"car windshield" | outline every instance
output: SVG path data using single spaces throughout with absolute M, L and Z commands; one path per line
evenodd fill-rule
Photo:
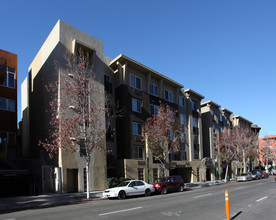
M 166 182 L 166 178 L 159 178 L 155 180 L 155 183 Z
M 249 174 L 244 173 L 242 174 L 240 175 L 242 176 L 247 176 Z
M 125 181 L 121 183 L 116 187 L 122 187 L 126 186 L 131 182 L 129 181 Z

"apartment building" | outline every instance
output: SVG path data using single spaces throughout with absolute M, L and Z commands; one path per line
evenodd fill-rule
M 182 175 L 186 181 L 198 181 L 201 177 L 199 169 L 201 164 L 202 154 L 202 139 L 201 124 L 200 101 L 205 97 L 189 89 L 184 91 L 182 85 L 130 58 L 121 54 L 108 65 L 114 72 L 115 99 L 125 110 L 126 114 L 122 117 L 117 119 L 116 127 L 118 160 L 118 175 L 127 178 L 147 180 L 148 174 L 150 182 L 159 177 L 160 169 L 159 163 L 151 155 L 149 159 L 149 172 L 147 166 L 145 144 L 142 140 L 142 127 L 147 118 L 158 112 L 159 102 L 165 103 L 169 105 L 174 109 L 178 111 L 180 122 L 184 128 L 182 136 L 184 137 L 180 147 L 180 151 L 176 154 L 170 155 L 169 162 L 169 167 L 167 173 Z
M 216 156 L 219 152 L 219 148 L 217 145 L 217 141 L 219 138 L 220 133 L 226 128 L 231 128 L 232 126 L 232 112 L 225 108 L 221 108 L 221 106 L 216 103 L 212 101 L 206 101 L 208 102 L 201 103 L 201 107 L 203 126 L 203 142 L 204 140 L 203 149 L 203 156 L 212 160 L 214 165 L 215 164 L 217 160 L 218 164 L 221 164 L 219 158 Z M 214 180 L 215 172 L 214 167 L 211 167 L 209 173 L 208 171 L 209 176 L 206 180 Z M 210 174 L 214 174 L 211 177 Z
M 276 164 L 276 135 L 268 135 L 266 136 L 258 139 L 259 145 L 259 156 L 260 164 L 267 167 L 267 169 L 272 166 L 273 166 L 275 170 Z
M 114 93 L 112 86 L 113 72 L 109 69 L 108 64 L 111 59 L 103 55 L 103 42 L 59 20 L 52 30 L 29 67 L 29 74 L 22 85 L 22 107 L 23 147 L 24 156 L 32 158 L 32 163 L 30 167 L 34 176 L 34 184 L 38 192 L 44 193 L 61 192 L 81 192 L 86 191 L 86 164 L 81 152 L 72 153 L 59 150 L 52 160 L 50 159 L 47 152 L 38 145 L 39 138 L 47 136 L 50 118 L 49 113 L 45 110 L 49 109 L 50 97 L 44 86 L 51 82 L 58 82 L 58 87 L 62 85 L 62 80 L 58 80 L 59 74 L 54 63 L 58 63 L 60 69 L 66 72 L 66 62 L 64 58 L 67 53 L 72 54 L 76 54 L 79 48 L 88 53 L 90 65 L 93 66 L 97 82 L 99 82 L 99 89 L 102 91 L 106 90 L 109 95 Z M 107 171 L 106 153 L 108 148 L 108 157 L 110 162 L 116 149 L 116 143 L 110 133 L 108 140 L 104 140 L 102 144 L 102 151 L 96 149 L 93 154 L 90 165 L 90 190 L 104 190 Z M 110 170 L 114 165 L 109 163 Z M 103 120 L 105 115 L 100 116 Z M 112 99 L 109 104 L 111 108 Z M 115 126 L 114 121 L 111 126 Z M 104 92 L 100 93 L 104 96 Z M 105 97 L 98 97 L 99 99 Z
M 0 158 L 14 157 L 16 153 L 16 149 L 15 148 L 16 144 L 17 130 L 17 55 L 0 49 L 0 121 L 1 119 L 0 128 Z

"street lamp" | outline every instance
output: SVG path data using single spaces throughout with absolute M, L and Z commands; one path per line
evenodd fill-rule
M 216 177 L 216 183 L 218 183 L 218 169 L 217 156 L 215 159 L 215 163 Z

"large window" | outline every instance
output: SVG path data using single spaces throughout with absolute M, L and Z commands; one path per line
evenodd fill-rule
M 8 111 L 15 112 L 15 100 L 8 99 L 0 97 L 0 110 L 4 110 Z
M 14 132 L 8 132 L 0 131 L 0 146 L 1 144 L 4 145 L 4 144 L 15 145 L 16 143 L 16 133 Z
M 198 119 L 194 117 L 193 118 L 193 126 L 194 128 L 198 128 Z
M 158 109 L 160 108 L 156 105 L 150 104 L 150 114 L 153 115 L 157 115 L 158 113 Z
M 130 75 L 130 86 L 137 89 L 141 90 L 142 86 L 141 85 L 141 79 L 131 74 Z
M 142 124 L 138 122 L 133 122 L 133 135 L 142 135 Z
M 144 169 L 142 168 L 138 168 L 138 179 L 140 180 L 144 180 Z
M 143 159 L 143 146 L 134 146 L 133 151 L 133 158 L 136 159 Z
M 10 87 L 11 88 L 15 88 L 15 69 L 7 67 L 7 74 L 5 78 L 3 84 L 2 82 L 2 86 Z
M 133 98 L 132 99 L 132 111 L 136 112 L 141 113 L 141 100 L 140 100 Z
M 158 96 L 158 89 L 157 85 L 156 85 L 152 83 L 150 85 L 150 94 L 156 96 Z
M 165 100 L 172 102 L 173 102 L 173 95 L 172 91 L 166 90 L 165 91 Z
M 185 98 L 183 96 L 179 96 L 179 105 L 183 107 L 185 106 Z

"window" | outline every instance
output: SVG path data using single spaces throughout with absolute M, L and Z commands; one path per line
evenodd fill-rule
M 133 151 L 133 158 L 136 159 L 143 159 L 143 147 L 141 146 L 134 146 Z
M 142 168 L 138 168 L 138 180 L 144 180 L 144 169 Z
M 154 180 L 158 179 L 158 169 L 157 168 L 153 168 L 153 180 L 156 181 Z
M 132 111 L 136 112 L 141 113 L 141 100 L 140 100 L 133 98 L 132 99 Z
M 221 113 L 220 112 L 219 117 L 220 122 L 223 122 L 223 118 Z
M 7 143 L 7 144 L 11 145 L 15 145 L 16 143 L 16 133 L 14 132 L 2 132 L 4 131 L 0 132 L 0 146 L 2 143 L 2 145 Z
M 181 134 L 181 138 L 180 139 L 181 143 L 185 143 L 187 137 L 186 136 L 186 132 L 181 131 L 183 132 L 179 133 Z
M 15 112 L 15 100 L 14 100 L 3 98 L 0 97 L 0 110 L 4 110 L 8 111 Z
M 104 81 L 105 91 L 108 93 L 112 94 L 112 84 L 110 80 L 110 77 L 106 75 L 104 75 Z
M 183 107 L 185 106 L 185 98 L 183 96 L 179 96 L 179 105 Z
M 198 119 L 193 117 L 193 127 L 196 128 L 198 127 Z
M 174 134 L 173 130 L 170 130 L 170 139 L 172 142 L 174 138 Z
M 194 102 L 192 102 L 192 109 L 193 111 L 197 111 L 197 104 Z
M 142 133 L 142 124 L 137 122 L 133 122 L 133 135 L 141 135 Z
M 158 89 L 157 85 L 156 85 L 152 83 L 150 85 L 150 94 L 156 96 L 158 96 Z
M 216 130 L 216 127 L 214 123 L 213 125 L 213 130 L 214 134 Z
M 158 113 L 158 111 L 159 107 L 155 105 L 151 104 L 150 105 L 150 114 L 153 115 L 157 115 Z
M 171 91 L 167 90 L 165 90 L 165 100 L 172 102 L 173 102 L 173 93 Z
M 137 89 L 141 90 L 141 79 L 135 76 L 130 74 L 130 86 Z
M 180 114 L 180 124 L 184 126 L 186 125 L 186 115 L 184 114 Z
M 15 88 L 15 69 L 7 67 L 7 74 L 5 78 L 3 84 L 2 82 L 2 86 L 10 87 L 11 88 Z

